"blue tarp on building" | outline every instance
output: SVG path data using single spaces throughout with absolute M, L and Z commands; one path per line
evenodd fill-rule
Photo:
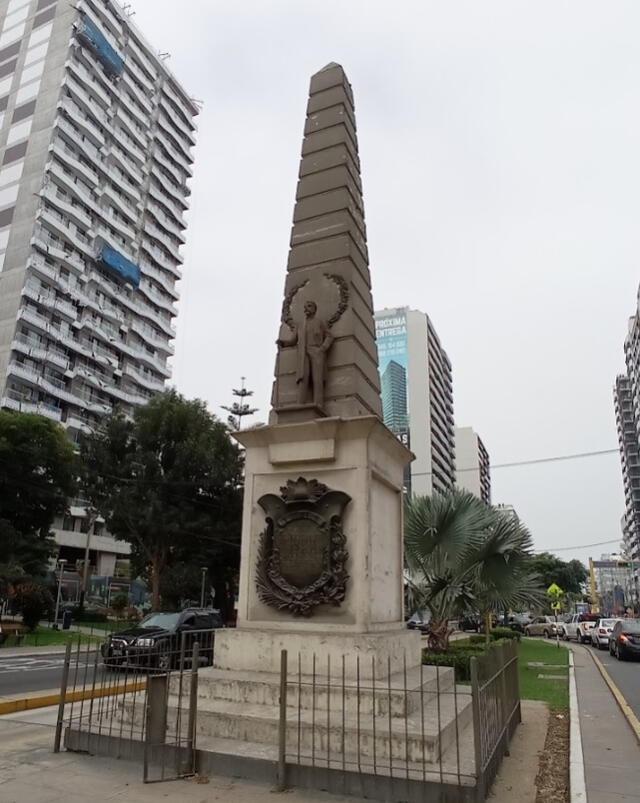
M 123 69 L 124 60 L 114 48 L 109 43 L 105 37 L 89 18 L 83 14 L 78 29 L 78 33 L 82 39 L 84 39 L 92 49 L 108 71 L 116 75 L 120 75 Z
M 125 257 L 121 253 L 110 247 L 104 246 L 101 251 L 98 259 L 104 266 L 110 269 L 125 281 L 129 282 L 138 287 L 140 282 L 140 268 Z

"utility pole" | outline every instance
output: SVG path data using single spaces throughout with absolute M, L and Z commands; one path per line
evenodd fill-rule
M 60 559 L 58 563 L 60 567 L 57 593 L 54 620 L 54 629 L 58 629 L 58 620 L 59 608 L 61 596 L 61 588 L 63 576 L 64 569 L 64 565 L 67 563 L 66 559 Z
M 231 428 L 237 431 L 241 429 L 243 417 L 254 414 L 259 408 L 251 408 L 246 399 L 253 395 L 253 391 L 249 390 L 245 388 L 245 379 L 244 375 L 241 379 L 241 388 L 237 389 L 232 389 L 232 394 L 240 399 L 240 401 L 234 401 L 230 406 L 222 405 L 221 408 L 229 412 L 228 423 Z

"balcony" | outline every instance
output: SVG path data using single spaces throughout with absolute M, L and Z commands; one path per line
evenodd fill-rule
M 122 236 L 129 242 L 133 242 L 136 238 L 136 233 L 134 228 L 128 221 L 109 212 L 110 213 L 105 215 L 105 221 Z
M 185 174 L 175 162 L 167 157 L 163 152 L 162 147 L 156 147 L 152 154 L 152 159 L 162 165 L 172 178 L 175 183 L 179 186 L 183 184 L 186 180 Z
M 66 216 L 61 214 L 51 207 L 46 207 L 40 209 L 36 214 L 36 219 L 47 225 L 48 229 L 43 229 L 45 232 L 50 230 L 60 235 L 73 246 L 78 250 L 86 254 L 89 258 L 93 258 L 93 249 L 91 239 L 77 228 Z
M 154 180 L 149 183 L 148 191 L 150 196 L 172 215 L 176 221 L 182 228 L 186 228 L 186 224 L 183 217 L 183 213 L 189 206 L 185 199 L 180 202 L 175 201 L 172 195 L 168 195 L 164 190 L 164 186 L 156 175 Z M 151 173 L 153 173 L 153 164 L 151 167 Z
M 106 127 L 110 127 L 110 118 L 103 105 L 94 99 L 93 94 L 93 89 L 88 89 L 82 80 L 79 80 L 73 73 L 68 73 L 65 77 L 64 86 L 70 95 L 73 101 L 78 108 L 80 114 L 84 114 L 92 123 L 98 131 Z M 109 101 L 106 108 L 110 111 L 112 106 Z
M 146 236 L 150 236 L 161 243 L 175 260 L 177 262 L 181 263 L 183 258 L 179 250 L 180 246 L 174 239 L 163 230 L 147 219 L 144 224 L 143 232 Z
M 146 211 L 154 218 L 158 225 L 179 241 L 180 244 L 184 244 L 186 240 L 183 232 L 185 225 L 180 226 L 176 221 L 174 217 L 167 215 L 160 206 L 152 201 L 147 200 Z
M 162 392 L 165 387 L 164 381 L 138 370 L 128 364 L 124 366 L 123 373 L 137 382 L 147 389 L 153 392 Z
M 51 183 L 45 186 L 41 196 L 55 206 L 57 210 L 65 213 L 73 222 L 86 228 L 90 228 L 92 224 L 92 219 L 89 213 L 86 212 L 80 204 L 74 204 L 71 198 L 67 195 L 57 190 L 56 185 Z
M 155 79 L 153 79 L 143 70 L 139 67 L 133 59 L 130 58 L 125 61 L 125 73 L 127 69 L 146 90 L 151 95 L 155 95 Z M 137 49 L 133 44 L 133 40 L 129 38 L 127 45 L 135 54 L 137 57 Z
M 0 408 L 4 408 L 22 412 L 38 414 L 55 421 L 60 422 L 62 417 L 62 411 L 60 408 L 45 404 L 44 402 L 36 402 L 25 399 L 20 395 L 8 390 L 6 395 L 0 399 Z
M 126 194 L 133 204 L 139 204 L 141 199 L 139 188 L 139 186 L 133 184 L 123 171 L 114 166 L 108 173 L 107 178 L 112 184 Z M 105 182 L 104 187 L 109 185 Z
M 139 215 L 139 211 L 134 204 L 124 197 L 122 193 L 118 192 L 111 183 L 106 183 L 103 188 L 103 195 L 110 199 L 117 207 L 122 214 L 127 217 L 130 226 L 135 229 L 138 224 Z
M 7 375 L 17 377 L 40 388 L 46 392 L 69 403 L 78 404 L 75 396 L 66 389 L 65 383 L 50 376 L 44 376 L 38 370 L 14 361 L 10 361 L 7 370 Z
M 63 144 L 61 138 L 55 138 L 49 148 L 49 150 L 66 165 L 71 170 L 75 170 L 77 174 L 88 181 L 95 187 L 99 184 L 99 174 L 96 168 L 80 161 L 78 154 Z
M 44 291 L 33 282 L 27 281 L 23 286 L 22 291 L 22 295 L 35 301 L 39 304 L 53 310 L 57 311 L 73 320 L 76 320 L 76 309 L 74 305 L 63 299 L 56 297 L 55 293 L 48 292 Z
M 150 327 L 145 325 L 138 321 L 133 321 L 130 326 L 131 330 L 149 344 L 157 349 L 166 353 L 173 353 L 173 348 L 166 337 L 164 338 Z
M 167 172 L 162 168 L 158 162 L 152 161 L 150 170 L 151 174 L 155 177 L 162 189 L 161 199 L 164 199 L 166 204 L 168 197 L 184 209 L 188 209 L 188 204 L 186 200 L 186 186 L 182 187 L 177 184 L 171 179 L 171 175 L 167 176 Z
M 57 108 L 67 116 L 72 122 L 84 135 L 89 137 L 97 147 L 102 147 L 106 141 L 97 121 L 95 122 L 77 106 L 71 98 L 65 97 L 58 101 Z
M 178 115 L 177 116 L 169 106 L 168 110 L 165 106 L 161 105 L 160 108 L 159 122 L 167 133 L 175 140 L 177 147 L 182 150 L 187 160 L 193 161 L 189 148 L 194 146 L 196 142 L 194 134 Z
M 11 350 L 19 352 L 38 361 L 45 361 L 62 369 L 67 370 L 70 364 L 69 360 L 64 352 L 59 350 L 54 347 L 50 347 L 38 340 L 37 338 L 29 337 L 19 333 L 14 339 L 11 344 Z
M 137 145 L 145 151 L 148 146 L 148 141 L 144 134 L 139 130 L 139 126 L 127 112 L 121 104 L 116 111 L 116 117 L 126 126 L 127 134 L 132 138 L 133 138 Z
M 94 94 L 103 104 L 106 109 L 112 105 L 112 97 L 107 88 L 99 80 L 95 80 L 95 75 L 90 72 L 76 57 L 66 59 L 65 66 L 75 79 L 83 84 L 87 90 Z
M 85 191 L 82 185 L 78 183 L 78 180 L 75 174 L 60 162 L 54 159 L 49 161 L 45 167 L 46 173 L 56 179 L 56 183 L 61 185 L 91 209 L 94 213 L 99 214 L 96 197 Z
M 183 259 L 181 255 L 176 256 L 154 244 L 148 237 L 143 237 L 141 244 L 141 246 L 147 253 L 151 257 L 162 267 L 168 270 L 177 267 L 176 263 L 182 263 Z
M 188 158 L 183 151 L 175 148 L 171 141 L 160 133 L 156 133 L 155 137 L 161 148 L 165 150 L 169 159 L 173 161 L 181 172 L 179 174 L 181 183 L 185 182 L 187 178 L 193 176 L 193 170 L 192 166 L 193 160 L 193 156 Z
M 72 153 L 76 147 L 81 149 L 92 165 L 99 165 L 102 161 L 102 152 L 97 148 L 63 115 L 57 115 L 55 123 L 56 129 L 64 133 L 70 142 L 68 144 L 63 136 L 62 143 L 71 147 Z
M 132 70 L 126 68 L 130 67 L 130 62 L 125 62 L 125 69 L 122 75 L 122 83 L 126 84 L 127 89 L 133 94 L 136 100 L 143 108 L 148 115 L 151 115 L 153 111 L 153 105 L 145 93 L 146 90 L 151 96 L 154 91 L 152 88 L 147 90 L 142 89 Z
M 164 272 L 145 260 L 139 260 L 139 262 L 143 275 L 153 279 L 165 290 L 167 294 L 175 300 L 178 300 L 180 296 L 177 290 L 176 291 L 174 280 L 172 276 L 167 276 Z
M 172 302 L 172 298 L 164 293 L 160 292 L 151 284 L 142 280 L 140 286 L 140 291 L 146 295 L 152 303 L 169 313 L 173 317 L 177 316 L 177 309 Z

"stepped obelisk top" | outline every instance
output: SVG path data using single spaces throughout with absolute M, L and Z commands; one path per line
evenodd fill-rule
M 271 423 L 290 423 L 328 416 L 352 417 L 372 414 L 382 417 L 376 344 L 353 97 L 351 87 L 341 66 L 330 63 L 311 78 L 286 277 L 272 400 Z

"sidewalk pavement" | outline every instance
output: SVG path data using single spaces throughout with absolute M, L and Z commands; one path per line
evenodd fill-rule
M 640 746 L 634 733 L 599 671 L 589 648 L 571 644 L 574 655 L 581 737 L 583 748 L 587 803 L 640 803 Z
M 93 803 L 158 803 L 163 799 L 179 800 L 185 803 L 209 803 L 216 800 L 232 803 L 274 803 L 274 792 L 268 785 L 232 778 L 217 776 L 145 785 L 142 780 L 142 763 L 67 752 L 52 754 L 52 750 L 57 708 L 47 708 L 0 717 L 0 802 L 5 803 L 56 803 L 62 798 L 67 803 L 86 803 L 88 795 Z M 523 706 L 523 723 L 517 730 L 511 745 L 511 756 L 505 759 L 494 785 L 491 803 L 534 803 L 538 755 L 543 748 L 548 717 L 546 706 L 542 703 L 524 701 Z M 294 789 L 286 792 L 286 803 L 352 803 L 355 799 L 315 791 Z

